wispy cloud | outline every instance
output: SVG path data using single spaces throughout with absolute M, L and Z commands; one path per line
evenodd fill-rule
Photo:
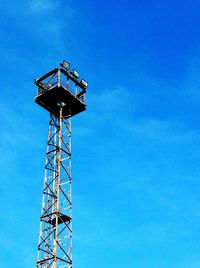
M 14 47 L 8 46 L 14 50 L 9 52 L 22 57 L 30 45 L 32 50 L 34 51 L 35 58 L 38 58 L 38 61 L 45 62 L 40 55 L 45 55 L 51 62 L 51 57 L 55 57 L 55 53 L 59 58 L 62 54 L 66 55 L 66 50 L 70 49 L 69 42 L 64 42 L 63 40 L 70 37 L 74 22 L 76 21 L 77 13 L 78 11 L 68 3 L 63 6 L 60 1 L 43 0 L 27 1 L 21 0 L 20 4 L 8 2 L 0 4 L 0 9 L 4 15 L 2 22 L 1 38 L 6 48 L 8 47 L 7 42 L 16 39 L 18 40 Z M 11 26 L 9 21 L 15 21 Z M 12 26 L 12 32 L 7 30 Z
M 156 140 L 159 142 L 174 143 L 178 143 L 178 144 L 187 142 L 191 142 L 195 139 L 200 138 L 200 134 L 191 129 L 188 129 L 188 127 L 184 122 L 176 120 L 163 120 L 151 118 L 145 118 L 141 119 L 136 119 L 136 121 L 128 124 L 127 127 L 132 134 L 135 135 L 142 136 L 147 138 Z
M 49 0 L 35 0 L 33 1 L 29 1 L 28 6 L 28 13 L 35 14 L 43 14 L 41 13 L 48 15 L 50 13 L 54 12 L 56 8 L 58 2 Z

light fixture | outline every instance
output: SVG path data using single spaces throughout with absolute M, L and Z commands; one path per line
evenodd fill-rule
M 75 69 L 71 72 L 70 72 L 77 80 L 79 78 L 79 74 Z
M 69 70 L 70 68 L 70 63 L 69 63 L 65 60 L 64 59 L 63 63 L 60 64 L 64 69 Z
M 66 106 L 66 103 L 61 101 L 62 102 L 57 102 L 57 106 L 62 107 Z
M 88 83 L 83 79 L 82 78 L 80 82 L 85 89 L 88 87 Z

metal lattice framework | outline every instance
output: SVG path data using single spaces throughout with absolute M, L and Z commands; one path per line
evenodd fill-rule
M 41 77 L 34 80 L 37 87 L 37 94 L 34 101 L 50 113 L 50 117 L 46 158 L 44 185 L 43 193 L 42 210 L 40 221 L 40 229 L 37 260 L 36 264 L 36 268 L 72 268 L 72 182 L 71 159 L 71 117 L 80 113 L 86 110 L 85 97 L 86 89 L 88 85 L 85 80 L 78 80 L 79 75 L 77 71 L 69 71 L 69 65 L 65 60 L 61 66 L 64 68 L 55 68 Z
M 72 185 L 71 162 L 71 117 L 65 119 L 62 115 L 62 107 L 58 116 L 50 113 L 50 118 L 48 136 L 45 171 L 44 185 L 42 207 L 42 211 L 40 225 L 40 230 L 38 248 L 38 254 L 36 266 L 38 268 L 55 268 L 59 267 L 72 268 Z

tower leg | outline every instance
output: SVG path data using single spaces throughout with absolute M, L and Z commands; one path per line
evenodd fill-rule
M 72 182 L 71 159 L 71 117 L 64 119 L 62 115 L 62 109 L 61 107 L 59 116 L 56 116 L 50 113 L 50 118 L 48 136 L 45 171 L 44 186 L 42 204 L 42 211 L 40 221 L 40 230 L 38 246 L 38 253 L 36 265 L 37 268 L 56 268 L 60 267 L 65 268 L 72 268 Z

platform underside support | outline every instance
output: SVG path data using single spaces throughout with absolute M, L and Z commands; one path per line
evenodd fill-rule
M 40 221 L 40 230 L 38 248 L 38 253 L 36 265 L 36 268 L 72 268 L 72 183 L 71 160 L 71 119 L 70 114 L 68 119 L 64 119 L 62 115 L 62 107 L 58 116 L 50 113 L 50 118 L 48 135 L 48 139 L 46 157 L 45 173 L 42 206 L 42 211 Z

